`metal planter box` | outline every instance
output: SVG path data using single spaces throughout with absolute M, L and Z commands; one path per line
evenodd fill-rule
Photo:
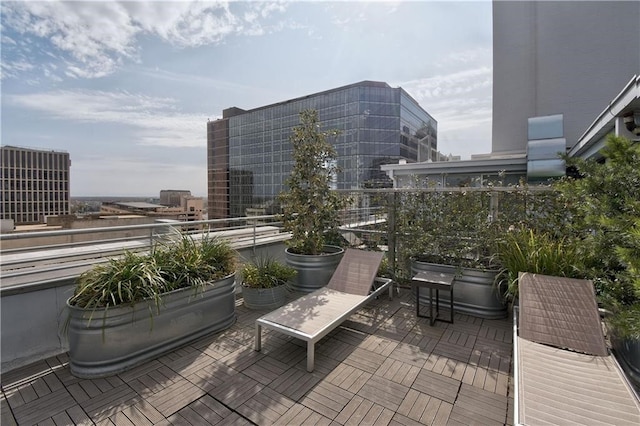
M 326 245 L 324 248 L 324 253 L 320 255 L 306 255 L 291 253 L 287 247 L 285 254 L 286 263 L 297 271 L 297 275 L 288 284 L 291 290 L 306 293 L 312 292 L 327 285 L 341 260 L 344 254 L 344 249 L 334 246 Z
M 105 310 L 90 310 L 78 308 L 67 303 L 69 314 L 68 329 L 70 368 L 73 375 L 83 378 L 93 378 L 113 375 L 129 369 L 207 334 L 223 330 L 231 326 L 235 321 L 235 273 L 223 279 L 212 283 L 202 291 L 195 292 L 192 288 L 181 289 L 162 295 L 163 302 L 158 313 L 154 301 L 145 301 L 132 306 L 109 308 Z
M 424 271 L 431 271 L 440 273 L 455 274 L 456 278 L 453 291 L 454 307 L 456 312 L 487 319 L 498 319 L 507 317 L 507 307 L 494 285 L 495 278 L 498 271 L 459 267 L 448 265 L 431 263 L 412 260 L 411 265 L 412 276 Z M 449 306 L 449 295 L 442 292 L 440 296 L 440 301 L 443 306 Z M 420 299 L 420 304 L 429 304 L 428 292 L 421 292 Z

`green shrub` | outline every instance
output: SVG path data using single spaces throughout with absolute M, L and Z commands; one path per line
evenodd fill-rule
M 282 285 L 295 276 L 297 272 L 295 269 L 283 264 L 272 258 L 266 257 L 259 257 L 243 265 L 241 271 L 243 278 L 243 284 L 249 287 L 256 288 L 271 288 Z
M 498 261 L 503 266 L 498 278 L 498 285 L 508 300 L 518 298 L 518 276 L 520 272 L 524 272 L 566 277 L 579 277 L 581 268 L 580 258 L 576 243 L 565 237 L 555 238 L 548 233 L 526 229 L 519 229 L 508 232 L 503 240 L 498 242 L 497 253 Z

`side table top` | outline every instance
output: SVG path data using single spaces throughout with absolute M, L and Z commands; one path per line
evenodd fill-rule
M 450 274 L 428 271 L 423 271 L 414 276 L 412 280 L 417 282 L 421 282 L 437 284 L 451 286 L 455 278 L 455 274 Z

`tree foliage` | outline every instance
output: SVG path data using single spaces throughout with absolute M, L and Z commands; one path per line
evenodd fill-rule
M 290 140 L 293 146 L 294 165 L 291 173 L 285 182 L 287 188 L 279 194 L 278 198 L 283 210 L 282 216 L 284 229 L 292 233 L 292 238 L 289 242 L 290 251 L 300 254 L 321 254 L 326 241 L 327 234 L 336 231 L 339 225 L 340 212 L 347 204 L 347 199 L 331 189 L 331 182 L 339 171 L 336 160 L 337 156 L 336 150 L 327 139 L 339 135 L 338 130 L 321 131 L 317 110 L 305 110 L 300 113 L 300 124 L 294 128 Z

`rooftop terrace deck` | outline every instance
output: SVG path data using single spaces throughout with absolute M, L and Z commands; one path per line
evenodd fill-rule
M 240 297 L 237 302 L 237 322 L 227 331 L 206 337 L 128 372 L 102 379 L 84 380 L 70 375 L 65 354 L 2 375 L 1 425 L 46 425 L 80 424 L 119 425 L 170 424 L 249 424 L 324 425 L 511 424 L 513 403 L 511 382 L 512 326 L 509 320 L 487 320 L 456 314 L 454 324 L 436 323 L 432 328 L 426 319 L 416 318 L 414 301 L 409 291 L 403 290 L 391 302 L 385 295 L 358 312 L 317 345 L 315 372 L 306 372 L 306 348 L 303 342 L 277 333 L 263 332 L 263 352 L 253 351 L 254 320 L 266 312 L 246 310 Z

